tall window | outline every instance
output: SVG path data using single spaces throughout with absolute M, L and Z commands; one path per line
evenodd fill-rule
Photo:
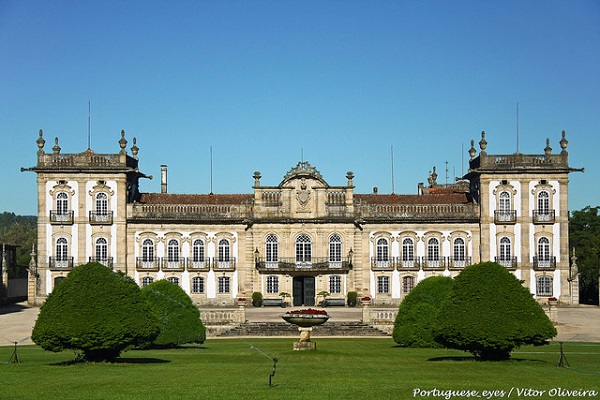
M 154 268 L 154 242 L 150 239 L 145 239 L 142 243 L 142 266 L 145 268 Z
M 296 239 L 295 247 L 296 251 L 296 265 L 300 267 L 310 267 L 312 258 L 312 241 L 310 237 L 305 234 L 300 234 Z
M 339 275 L 330 275 L 329 280 L 329 293 L 332 294 L 341 294 L 342 292 L 342 277 Z
M 464 267 L 466 263 L 465 246 L 465 242 L 463 238 L 457 238 L 454 240 L 453 251 L 453 262 L 454 266 Z
M 172 283 L 179 286 L 179 278 L 177 277 L 168 277 L 167 280 L 168 281 L 171 283 Z
M 537 253 L 538 261 L 538 265 L 541 267 L 549 267 L 551 259 L 550 250 L 550 240 L 546 237 L 541 237 L 538 241 L 538 255 Z
M 377 279 L 377 293 L 380 294 L 386 294 L 390 293 L 390 278 L 387 276 L 378 276 Z
M 265 249 L 266 261 L 266 267 L 272 267 L 276 268 L 278 265 L 278 239 L 276 235 L 271 234 L 266 237 Z
M 147 286 L 152 283 L 154 279 L 151 277 L 142 277 L 141 282 L 141 286 L 143 287 Z
M 108 197 L 106 193 L 102 192 L 101 192 L 96 195 L 96 200 L 95 204 L 96 210 L 96 215 L 99 216 L 107 216 L 108 214 Z
M 108 249 L 107 240 L 104 238 L 98 238 L 95 243 L 95 260 L 100 263 L 101 263 L 106 266 L 108 266 Z
M 194 239 L 192 247 L 192 262 L 194 268 L 200 268 L 204 266 L 205 258 L 205 251 L 204 242 L 200 239 Z
M 499 258 L 499 263 L 506 267 L 512 267 L 512 257 L 511 242 L 508 237 L 503 237 L 500 239 Z
M 228 268 L 230 264 L 230 242 L 226 239 L 220 239 L 218 243 L 218 267 L 223 268 Z
M 502 191 L 499 195 L 499 211 L 503 214 L 507 214 L 507 212 L 511 211 L 511 197 L 510 193 L 506 191 Z
M 379 238 L 376 243 L 376 266 L 380 268 L 389 268 L 389 246 L 387 238 Z
M 228 277 L 227 277 L 222 276 L 218 277 L 218 292 L 219 294 L 223 294 L 230 293 L 230 278 Z
M 537 276 L 537 290 L 536 292 L 538 296 L 552 296 L 553 294 L 552 282 L 552 277 L 547 275 Z
M 59 215 L 67 215 L 69 210 L 68 199 L 69 197 L 67 193 L 63 192 L 59 192 L 56 197 L 56 214 Z
M 405 238 L 402 242 L 402 259 L 403 265 L 409 267 L 413 265 L 414 263 L 414 244 L 413 239 L 409 238 Z
M 414 288 L 415 284 L 415 278 L 412 276 L 404 276 L 402 279 L 402 293 L 404 294 L 408 294 Z
M 271 276 L 267 276 L 266 281 L 266 290 L 267 294 L 278 294 L 279 292 L 279 281 L 278 276 L 272 275 Z
M 329 240 L 329 266 L 334 268 L 337 267 L 339 268 L 342 267 L 342 241 L 341 237 L 337 234 L 333 234 Z
M 200 293 L 204 293 L 205 289 L 205 285 L 204 278 L 202 277 L 193 277 L 192 280 L 192 293 L 196 293 L 196 294 Z
M 430 267 L 438 267 L 440 264 L 440 246 L 438 238 L 430 238 L 427 243 L 427 265 Z
M 167 246 L 167 268 L 177 268 L 179 265 L 179 242 L 175 239 L 169 239 Z
M 549 192 L 544 190 L 538 193 L 538 214 L 541 215 L 548 215 L 550 212 L 550 199 Z
M 57 239 L 56 244 L 55 252 L 56 262 L 56 267 L 69 267 L 69 257 L 68 242 L 66 238 L 62 237 Z

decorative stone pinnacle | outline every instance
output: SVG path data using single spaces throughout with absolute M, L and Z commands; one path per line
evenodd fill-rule
M 121 138 L 119 141 L 120 149 L 121 147 L 120 154 L 125 154 L 126 152 L 125 147 L 126 149 L 127 141 L 125 138 L 125 132 L 123 129 L 121 132 Z
M 58 154 L 60 154 L 61 149 L 59 145 L 59 140 L 57 136 L 55 139 L 55 146 L 53 148 L 53 153 L 57 155 Z
M 39 137 L 36 142 L 39 148 L 38 153 L 43 153 L 43 148 L 45 144 L 45 140 L 43 138 L 43 132 L 41 128 L 39 131 Z
M 134 137 L 133 140 L 133 146 L 131 147 L 131 151 L 134 159 L 138 159 L 137 155 L 139 151 L 139 149 L 136 144 L 136 137 Z
M 255 171 L 253 175 L 253 177 L 255 181 L 255 185 L 256 187 L 260 186 L 260 183 L 261 175 L 259 171 Z
M 469 154 L 471 158 L 469 159 L 473 160 L 475 157 L 476 153 L 476 149 L 474 147 L 474 141 L 472 138 L 471 143 L 471 148 L 469 150 Z
M 566 138 L 566 133 L 564 129 L 562 132 L 562 140 L 561 138 L 560 142 L 561 150 L 562 148 L 561 154 L 568 154 L 567 150 L 568 141 Z
M 487 142 L 485 138 L 485 131 L 482 131 L 481 134 L 482 138 L 479 143 L 480 149 L 481 149 L 481 153 L 486 154 L 485 150 L 487 146 Z
M 546 146 L 544 150 L 545 151 L 545 155 L 551 155 L 552 151 L 552 148 L 550 146 L 550 140 L 548 137 L 546 140 Z

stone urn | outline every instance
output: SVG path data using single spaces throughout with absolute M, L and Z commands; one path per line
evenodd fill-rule
M 299 341 L 294 343 L 293 350 L 316 350 L 316 343 L 310 341 L 310 334 L 313 327 L 325 323 L 329 318 L 325 310 L 304 309 L 302 310 L 290 311 L 280 317 L 289 323 L 298 326 L 298 330 L 300 331 L 300 336 Z

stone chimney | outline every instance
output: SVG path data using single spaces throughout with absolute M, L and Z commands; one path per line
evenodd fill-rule
M 163 165 L 165 164 L 161 165 L 161 193 L 167 193 L 167 165 Z

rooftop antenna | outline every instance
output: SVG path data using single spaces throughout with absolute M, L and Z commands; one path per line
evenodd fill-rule
M 301 149 L 301 161 L 303 164 L 304 160 L 304 152 L 302 147 Z
M 392 194 L 395 194 L 394 181 L 394 159 L 393 144 L 391 147 L 391 177 L 392 183 L 391 181 L 392 187 Z
M 88 100 L 88 146 L 88 150 L 91 150 L 91 102 L 92 101 Z
M 448 165 L 448 161 L 445 162 L 445 168 L 446 166 L 445 170 L 446 174 L 445 175 L 445 183 L 447 187 L 448 184 L 448 177 L 449 179 L 448 171 L 449 173 Z
M 517 153 L 519 153 L 519 104 L 517 101 L 516 110 L 516 143 Z
M 464 175 L 464 143 L 461 143 L 461 180 Z
M 213 157 L 212 146 L 210 146 L 210 194 L 213 194 Z

